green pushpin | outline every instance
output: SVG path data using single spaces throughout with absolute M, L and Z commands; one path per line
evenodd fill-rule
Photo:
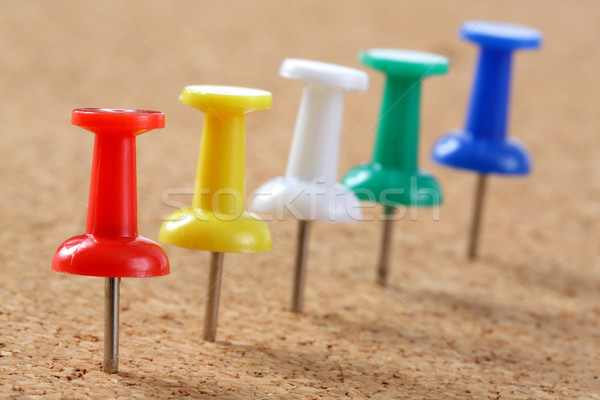
M 341 182 L 354 191 L 361 201 L 374 201 L 383 205 L 383 218 L 384 222 L 378 269 L 378 283 L 385 284 L 387 280 L 393 217 L 396 206 L 425 207 L 439 206 L 442 200 L 441 187 L 432 175 L 418 167 L 418 153 L 421 83 L 426 76 L 445 74 L 448 69 L 448 59 L 439 55 L 413 51 L 389 49 L 373 49 L 366 51 L 361 51 L 358 56 L 362 63 L 386 74 L 386 79 L 372 162 L 360 165 L 349 171 Z

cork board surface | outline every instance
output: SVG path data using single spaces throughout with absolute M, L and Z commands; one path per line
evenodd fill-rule
M 0 17 L 1 170 L 0 237 L 0 398 L 57 398 L 334 399 L 600 399 L 600 271 L 599 256 L 600 137 L 598 133 L 600 4 L 596 1 L 364 1 L 176 1 L 47 1 L 1 1 Z M 121 292 L 121 373 L 110 376 L 101 372 L 103 332 L 103 279 L 62 275 L 49 270 L 53 252 L 62 241 L 84 230 L 93 136 L 70 124 L 70 110 L 79 107 L 118 107 L 156 109 L 167 113 L 167 128 L 138 137 L 138 192 L 140 233 L 156 241 L 161 220 L 172 210 L 162 196 L 189 205 L 203 115 L 176 100 L 185 84 L 226 84 L 260 88 L 273 92 L 273 110 L 257 112 L 248 118 L 247 191 L 284 172 L 301 90 L 300 84 L 277 76 L 278 66 L 285 57 L 315 59 L 362 69 L 355 52 L 372 47 L 406 48 L 446 54 L 452 62 L 448 76 L 429 78 L 423 85 L 420 160 L 442 182 L 446 200 L 436 220 L 431 210 L 408 211 L 395 223 L 390 288 L 374 285 L 379 233 L 378 208 L 365 207 L 366 221 L 348 225 L 315 223 L 312 231 L 304 316 L 288 313 L 296 222 L 269 220 L 275 240 L 274 250 L 263 254 L 226 254 L 217 343 L 204 343 L 201 337 L 209 254 L 168 247 L 172 273 L 163 278 L 123 280 Z M 430 146 L 442 133 L 462 125 L 476 57 L 474 46 L 457 42 L 456 33 L 462 21 L 481 18 L 519 23 L 544 31 L 543 50 L 516 55 L 510 132 L 528 146 L 535 161 L 533 175 L 522 179 L 490 179 L 479 261 L 468 263 L 464 254 L 475 176 L 435 165 L 429 159 Z M 370 158 L 383 79 L 370 70 L 371 88 L 365 95 L 347 95 L 341 148 L 340 173 Z

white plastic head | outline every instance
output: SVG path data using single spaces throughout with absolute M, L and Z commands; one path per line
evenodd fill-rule
M 358 91 L 362 93 L 368 89 L 368 76 L 365 72 L 351 68 L 322 62 L 299 59 L 285 59 L 280 67 L 279 74 L 284 77 L 297 80 L 308 84 L 312 84 L 341 89 L 344 91 Z
M 285 176 L 268 181 L 255 192 L 253 208 L 257 211 L 274 215 L 291 215 L 300 220 L 312 220 L 332 222 L 349 222 L 358 221 L 361 217 L 359 201 L 352 192 L 337 182 L 339 150 L 345 93 L 351 91 L 365 91 L 368 87 L 368 75 L 364 72 L 351 68 L 320 62 L 296 59 L 285 59 L 279 71 L 282 76 L 301 81 L 305 84 L 297 118 L 292 144 Z

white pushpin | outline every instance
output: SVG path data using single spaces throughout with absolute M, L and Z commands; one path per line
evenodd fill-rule
M 337 181 L 339 150 L 345 93 L 352 91 L 365 92 L 368 88 L 368 75 L 362 71 L 346 67 L 314 61 L 295 59 L 285 59 L 279 70 L 281 76 L 301 81 L 305 84 L 297 118 L 293 139 L 285 176 L 273 179 L 263 184 L 255 193 L 252 206 L 256 211 L 278 216 L 291 215 L 299 221 L 297 248 L 291 310 L 297 313 L 302 312 L 305 277 L 305 268 L 310 221 L 338 222 L 343 223 L 358 221 L 361 217 L 360 203 L 355 194 Z

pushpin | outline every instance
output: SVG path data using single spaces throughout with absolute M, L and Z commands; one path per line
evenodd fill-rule
M 297 117 L 293 139 L 285 176 L 273 179 L 265 183 L 254 193 L 253 208 L 257 211 L 277 216 L 290 215 L 299 220 L 291 312 L 302 313 L 306 271 L 307 248 L 311 221 L 342 222 L 353 222 L 361 218 L 360 203 L 355 195 L 337 181 L 339 150 L 345 93 L 356 90 L 362 92 L 368 89 L 368 75 L 361 71 L 341 66 L 308 60 L 285 59 L 279 70 L 280 76 L 301 81 L 305 84 Z
M 471 96 L 471 101 L 465 128 L 445 135 L 433 146 L 432 159 L 447 166 L 471 170 L 478 173 L 473 214 L 468 245 L 468 259 L 476 259 L 486 180 L 488 174 L 515 175 L 527 175 L 530 171 L 530 158 L 527 151 L 521 144 L 506 137 L 511 75 L 512 53 L 518 49 L 531 49 L 538 48 L 541 42 L 541 33 L 528 27 L 496 22 L 467 22 L 461 27 L 460 36 L 477 44 L 481 47 L 478 66 Z
M 351 189 L 364 201 L 375 201 L 383 205 L 383 229 L 378 267 L 378 283 L 386 284 L 388 275 L 393 216 L 396 206 L 425 207 L 438 206 L 442 200 L 442 193 L 436 178 L 418 167 L 418 154 L 421 82 L 427 76 L 447 73 L 448 59 L 438 55 L 413 51 L 389 49 L 372 49 L 358 53 L 361 63 L 386 73 L 386 79 L 372 162 L 360 165 L 349 171 L 341 182 Z
M 138 235 L 136 179 L 136 157 L 135 136 L 151 130 L 164 127 L 164 113 L 142 110 L 84 108 L 72 110 L 72 123 L 94 133 L 95 139 L 87 219 L 86 233 L 67 240 L 58 249 L 53 257 L 52 270 L 70 274 L 105 277 L 104 372 L 113 374 L 118 372 L 118 355 L 119 293 L 120 279 L 126 277 L 154 277 L 169 274 L 169 263 L 164 251 L 157 243 Z
M 203 335 L 204 340 L 214 342 L 216 337 L 217 323 L 223 260 L 224 252 L 261 252 L 270 250 L 272 246 L 272 238 L 269 228 L 259 217 L 245 210 L 245 114 L 257 110 L 270 109 L 272 101 L 271 93 L 261 90 L 237 87 L 221 86 L 187 86 L 178 100 L 205 113 L 195 187 L 192 207 L 178 210 L 171 214 L 161 226 L 159 240 L 170 245 L 191 249 L 210 251 L 211 257 L 207 300 L 205 309 Z

